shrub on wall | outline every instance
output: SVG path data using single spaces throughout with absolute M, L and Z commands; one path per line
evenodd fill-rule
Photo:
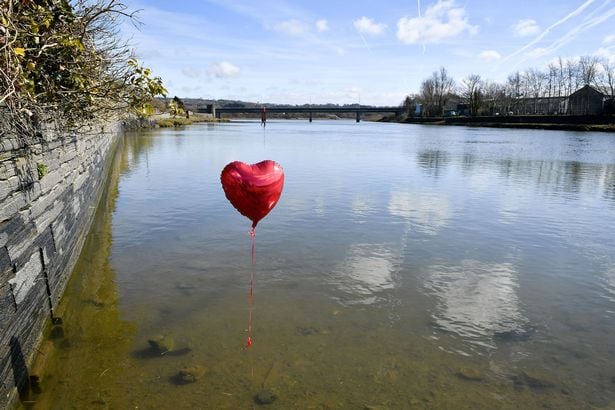
M 28 127 L 52 113 L 55 120 L 62 119 L 63 125 L 68 127 L 90 120 L 129 110 L 137 114 L 146 113 L 149 101 L 156 95 L 165 95 L 166 91 L 159 77 L 153 77 L 149 69 L 142 67 L 132 55 L 129 44 L 119 36 L 119 25 L 123 19 L 133 20 L 134 16 L 120 0 L 37 0 L 0 0 L 0 107 L 4 119 L 8 118 L 17 126 Z

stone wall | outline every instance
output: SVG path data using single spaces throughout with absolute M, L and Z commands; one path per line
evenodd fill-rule
M 106 178 L 109 163 L 121 130 L 119 123 L 85 129 L 67 135 L 50 129 L 37 134 L 37 143 L 27 145 L 9 131 L 0 132 L 0 408 L 8 406 L 18 393 L 24 397 L 29 387 L 28 366 L 40 341 L 44 326 L 54 318 L 53 311 L 60 299 L 82 246 Z

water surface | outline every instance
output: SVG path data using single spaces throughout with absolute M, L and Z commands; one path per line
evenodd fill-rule
M 64 301 L 65 334 L 48 357 L 39 405 L 55 408 L 252 408 L 256 392 L 267 389 L 277 397 L 270 408 L 615 408 L 615 138 L 610 134 L 322 121 L 270 121 L 264 130 L 255 121 L 146 131 L 124 137 L 114 177 Z M 236 159 L 252 163 L 273 158 L 285 167 L 285 188 L 277 207 L 257 226 L 253 347 L 245 351 L 250 265 L 250 222 L 235 211 L 225 198 L 218 179 L 223 166 Z M 182 367 L 199 365 L 207 371 L 196 383 L 179 384 L 176 375 Z M 163 336 L 173 342 L 171 351 L 161 355 L 151 349 L 147 341 Z

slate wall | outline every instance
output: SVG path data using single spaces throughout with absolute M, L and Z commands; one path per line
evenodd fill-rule
M 44 326 L 53 318 L 53 309 L 59 301 L 78 257 L 93 216 L 121 130 L 119 122 L 85 129 L 72 133 L 57 132 L 51 127 L 38 135 L 37 143 L 27 145 L 11 130 L 0 130 L 0 408 L 6 408 L 20 394 L 25 394 L 29 384 L 28 367 L 40 342 Z

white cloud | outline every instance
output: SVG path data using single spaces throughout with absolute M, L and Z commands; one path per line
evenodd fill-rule
M 597 56 L 604 58 L 608 60 L 612 63 L 615 63 L 615 50 L 613 50 L 613 47 L 601 47 L 593 54 Z
M 326 19 L 320 19 L 316 21 L 315 25 L 318 32 L 324 32 L 329 30 L 329 28 L 328 23 Z
M 364 16 L 359 19 L 353 22 L 355 29 L 361 33 L 372 35 L 378 35 L 383 34 L 386 28 L 386 24 L 381 23 L 377 23 L 372 19 Z
M 400 41 L 407 44 L 414 44 L 439 43 L 449 38 L 453 38 L 461 34 L 466 31 L 474 35 L 479 28 L 470 24 L 464 8 L 456 6 L 454 0 L 438 0 L 437 3 L 428 7 L 424 15 L 419 17 L 402 17 L 397 24 L 398 29 L 397 36 Z
M 273 27 L 275 31 L 281 32 L 289 35 L 296 36 L 303 36 L 309 32 L 309 27 L 306 23 L 295 19 L 291 19 L 278 23 Z
M 390 214 L 405 219 L 407 223 L 412 224 L 413 228 L 430 235 L 435 235 L 447 225 L 453 213 L 453 208 L 450 201 L 446 196 L 434 193 L 425 192 L 421 193 L 405 191 L 393 191 L 387 208 Z
M 605 37 L 604 38 L 602 43 L 605 44 L 615 43 L 615 34 L 611 34 L 613 35 L 608 35 Z
M 479 54 L 479 58 L 480 58 L 485 61 L 496 61 L 500 59 L 502 55 L 498 52 L 494 50 L 484 50 Z
M 235 77 L 239 75 L 240 71 L 239 67 L 236 66 L 230 63 L 225 61 L 220 61 L 222 62 L 217 62 L 210 65 L 207 70 L 207 73 L 212 76 L 219 78 L 228 78 Z
M 471 341 L 480 342 L 482 346 L 495 347 L 493 340 L 485 340 L 485 335 L 492 335 L 503 332 L 520 331 L 527 322 L 527 318 L 523 315 L 522 304 L 519 297 L 519 274 L 512 263 L 490 263 L 468 259 L 457 265 L 433 265 L 428 268 L 425 286 L 436 298 L 437 304 L 432 314 L 437 325 L 443 329 L 457 334 Z
M 541 30 L 539 26 L 535 20 L 531 19 L 521 19 L 514 25 L 512 27 L 514 34 L 519 37 L 523 37 L 532 36 L 538 34 Z
M 198 78 L 201 74 L 201 70 L 192 66 L 186 66 L 188 67 L 183 67 L 181 70 L 182 74 L 190 78 Z

